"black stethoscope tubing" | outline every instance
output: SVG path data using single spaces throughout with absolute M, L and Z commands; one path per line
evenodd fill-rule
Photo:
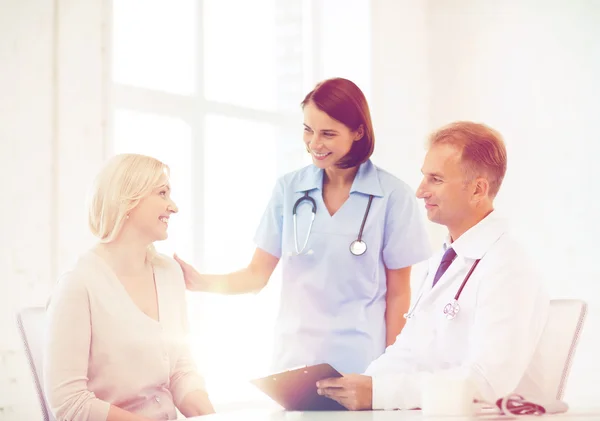
M 299 254 L 303 252 L 310 236 L 312 227 L 312 223 L 316 214 L 316 201 L 309 195 L 308 191 L 305 191 L 303 196 L 300 197 L 294 204 L 292 211 L 294 222 L 294 236 L 296 252 Z M 303 201 L 307 201 L 310 203 L 312 210 L 312 217 L 305 243 L 300 251 L 298 250 L 297 231 L 297 224 L 296 220 L 298 207 Z M 356 256 L 359 256 L 365 253 L 367 248 L 366 243 L 362 239 L 364 229 L 374 195 L 369 195 L 369 199 L 367 207 L 362 220 L 357 239 L 350 244 L 350 253 Z

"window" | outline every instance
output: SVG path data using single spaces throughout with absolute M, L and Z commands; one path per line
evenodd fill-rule
M 311 45 L 310 0 L 268 0 L 180 0 L 165 2 L 154 0 L 114 0 L 112 12 L 112 153 L 128 152 L 148 154 L 164 161 L 171 168 L 173 197 L 180 210 L 170 225 L 169 239 L 156 245 L 159 251 L 170 255 L 175 251 L 205 273 L 225 273 L 245 267 L 252 256 L 254 232 L 271 195 L 277 176 L 309 162 L 301 142 L 301 112 L 299 104 L 308 86 L 313 84 L 311 56 L 306 47 Z M 188 294 L 192 349 L 207 382 L 213 400 L 218 406 L 228 402 L 261 399 L 261 395 L 250 386 L 247 380 L 266 372 L 271 355 L 273 322 L 278 303 L 278 277 L 277 272 L 268 287 L 260 294 L 229 297 L 195 293 Z
M 184 95 L 192 95 L 196 90 L 197 17 L 198 13 L 196 0 L 172 0 L 168 2 L 157 0 L 113 0 L 113 81 L 120 84 Z

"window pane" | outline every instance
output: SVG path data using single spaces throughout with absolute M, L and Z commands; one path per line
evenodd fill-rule
M 206 122 L 204 160 L 205 227 L 204 231 L 205 257 L 200 266 L 206 273 L 225 273 L 243 268 L 249 263 L 254 249 L 253 236 L 263 212 L 267 205 L 276 181 L 277 156 L 276 141 L 277 128 L 271 125 L 216 115 L 207 115 Z M 202 297 L 202 303 L 190 306 L 196 309 L 192 337 L 196 339 L 195 351 L 205 372 L 208 387 L 214 400 L 218 402 L 261 398 L 246 381 L 267 369 L 271 357 L 273 320 L 278 300 L 278 284 L 273 280 L 267 289 L 258 295 L 232 296 L 222 296 L 211 294 Z
M 154 157 L 162 161 L 170 167 L 171 173 L 171 179 L 172 197 L 179 209 L 179 213 L 173 216 L 169 224 L 169 237 L 165 242 L 156 242 L 156 248 L 160 252 L 170 255 L 175 251 L 184 255 L 192 256 L 193 237 L 192 224 L 193 220 L 191 159 L 192 151 L 192 139 L 191 128 L 183 120 L 174 118 L 122 109 L 116 109 L 114 123 L 114 153 L 139 153 Z
M 197 9 L 195 0 L 114 0 L 113 5 L 113 73 L 114 81 L 119 83 L 180 94 L 192 94 L 195 90 L 195 77 L 196 71 L 195 62 L 197 31 Z
M 209 114 L 206 118 L 206 131 L 204 152 L 205 196 L 205 213 L 206 229 L 204 234 L 207 269 L 213 271 L 229 270 L 233 267 L 246 265 L 254 247 L 253 241 L 254 233 L 275 184 L 277 163 L 276 127 L 268 124 Z
M 204 0 L 204 19 L 205 37 L 204 48 L 205 92 L 207 99 L 265 110 L 298 109 L 298 105 L 302 98 L 302 76 L 303 72 L 302 41 L 302 1 L 258 0 Z

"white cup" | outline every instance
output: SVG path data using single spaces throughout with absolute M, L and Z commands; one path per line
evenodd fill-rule
M 421 387 L 422 394 L 421 399 L 421 408 L 424 416 L 474 416 L 476 411 L 474 402 L 475 392 L 475 387 L 472 381 L 468 377 L 457 373 L 439 372 L 430 374 L 424 378 Z

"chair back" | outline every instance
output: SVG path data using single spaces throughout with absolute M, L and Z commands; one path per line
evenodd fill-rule
M 21 310 L 17 315 L 17 324 L 19 333 L 23 343 L 25 353 L 29 363 L 42 413 L 44 421 L 55 421 L 47 402 L 43 390 L 43 347 L 46 309 L 42 307 L 33 307 Z
M 549 316 L 538 346 L 538 355 L 542 360 L 542 367 L 544 371 L 545 383 L 543 387 L 545 396 L 559 400 L 563 398 L 567 382 L 576 350 L 587 313 L 587 303 L 581 300 L 571 299 L 556 299 L 550 301 Z

